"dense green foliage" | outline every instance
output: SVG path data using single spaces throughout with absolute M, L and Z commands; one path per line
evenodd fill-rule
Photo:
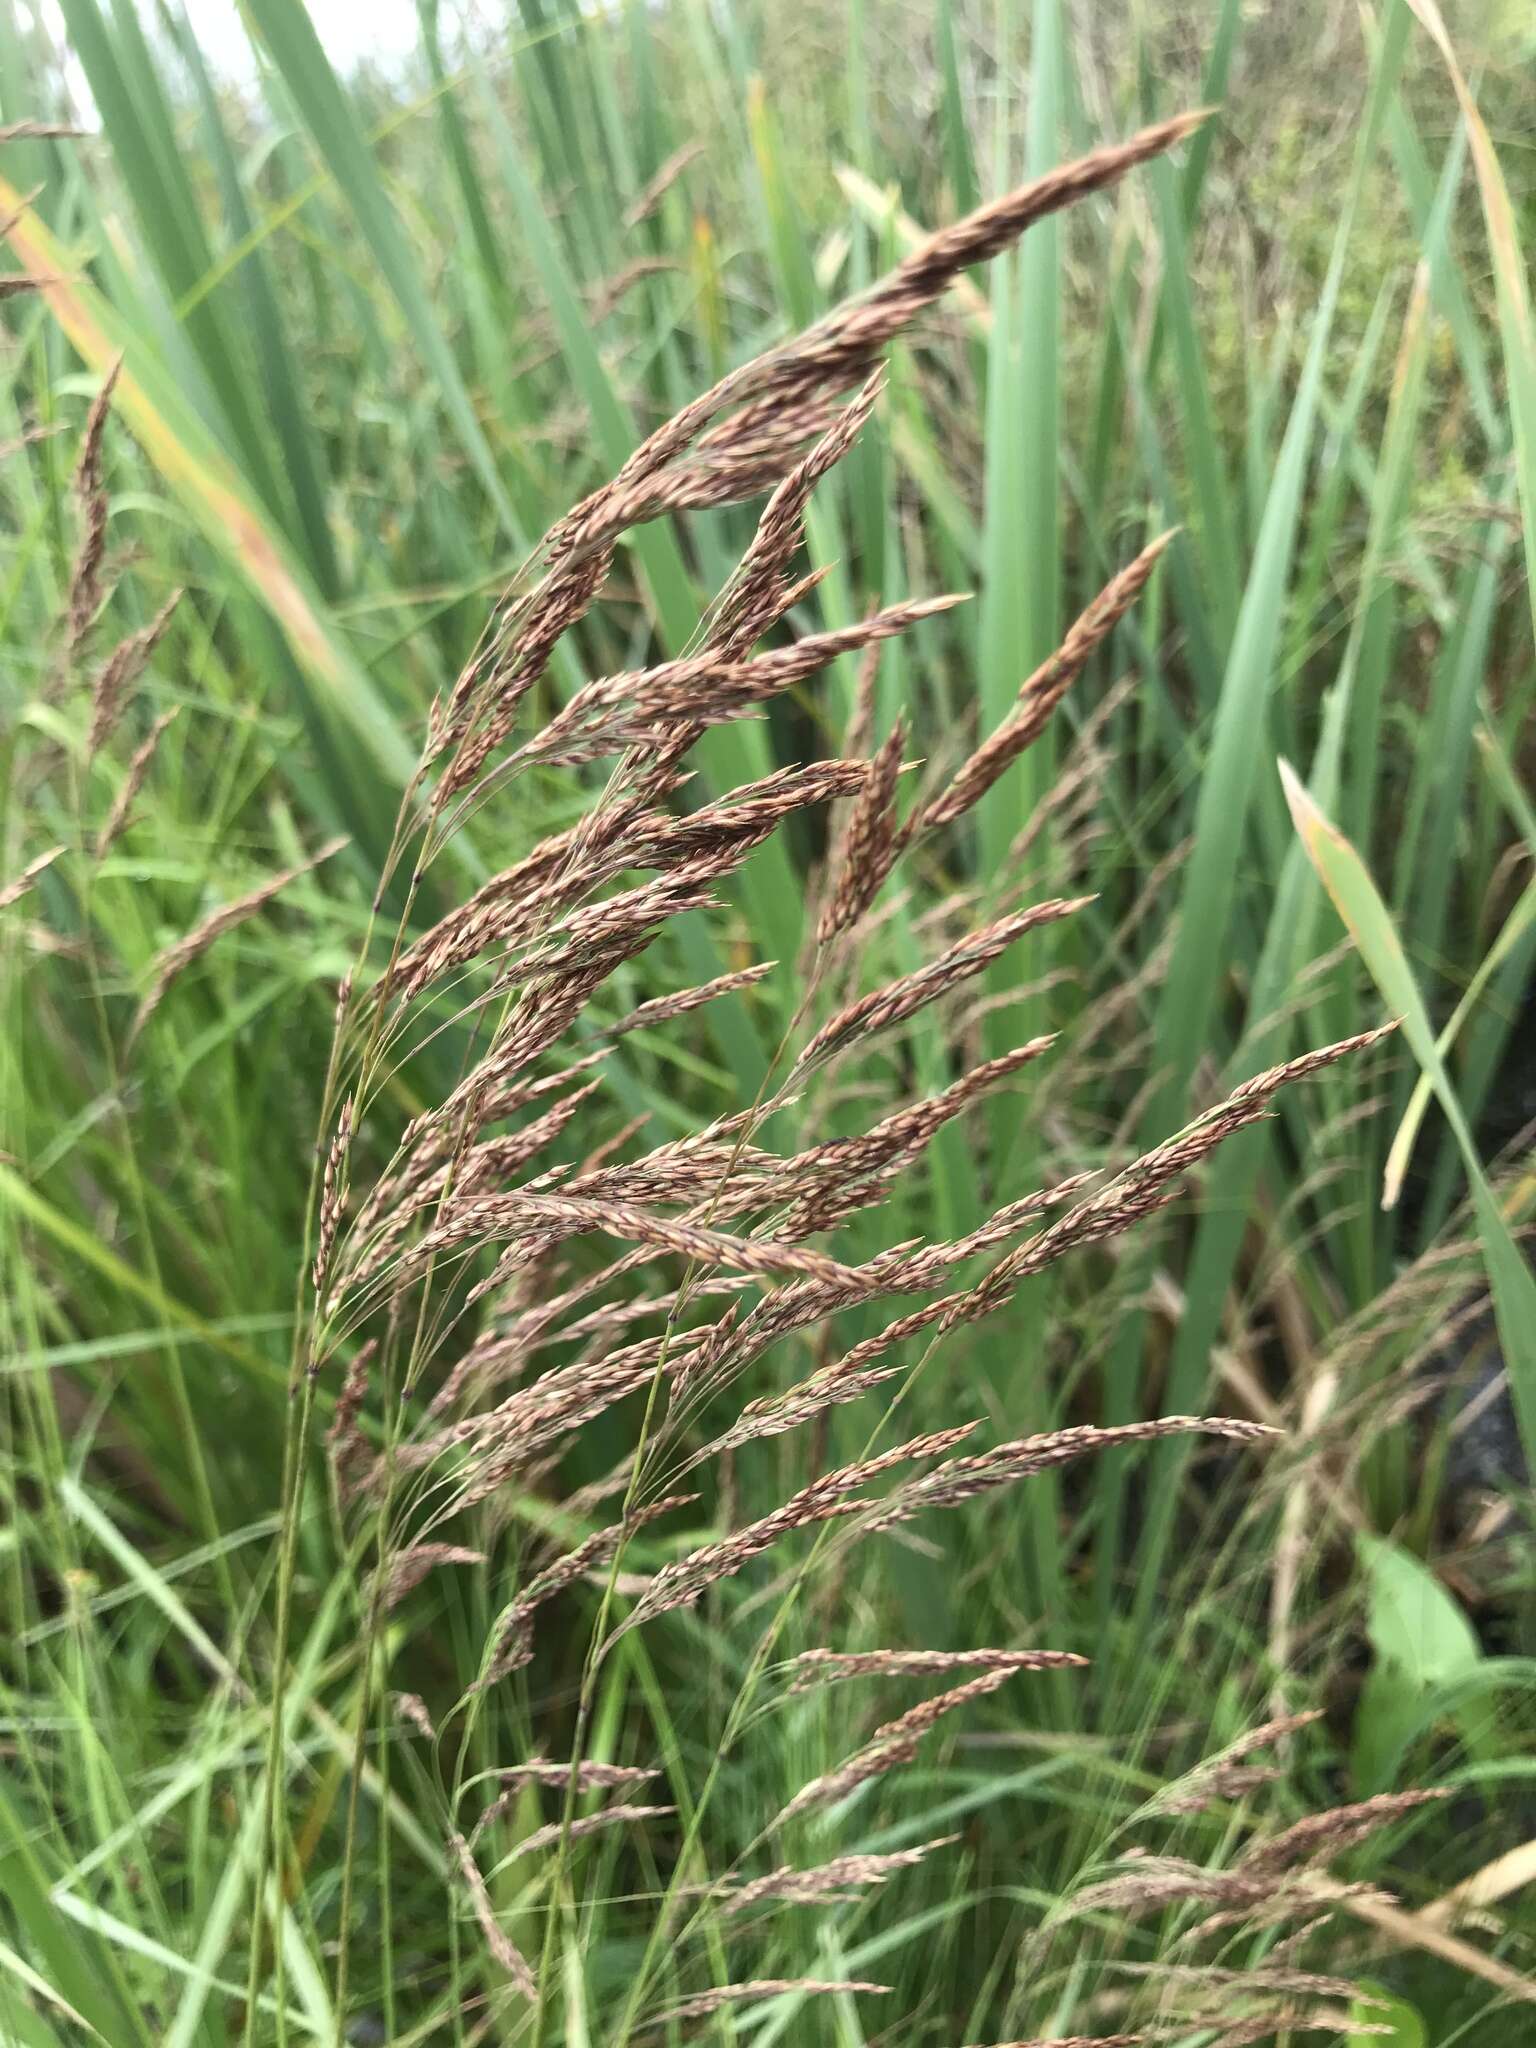
M 534 1537 L 587 1533 L 562 1505 L 630 1440 L 618 1424 L 482 1520 L 486 1566 L 432 1575 L 364 1654 L 370 1548 L 312 1456 L 279 1731 L 290 1845 L 279 1883 L 263 1851 L 288 1361 L 337 981 L 353 962 L 423 723 L 538 536 L 695 390 L 888 269 L 916 235 L 1055 162 L 1192 104 L 1222 109 L 1191 146 L 1029 237 L 892 347 L 887 395 L 813 510 L 809 631 L 913 594 L 978 593 L 883 653 L 876 725 L 907 712 L 918 756 L 957 760 L 1114 569 L 1165 526 L 1182 528 L 1141 605 L 966 832 L 904 869 L 860 967 L 866 987 L 912 965 L 957 904 L 976 922 L 1020 884 L 1099 898 L 1013 955 L 965 1047 L 972 1059 L 1059 1030 L 1056 1050 L 935 1142 L 925 1167 L 849 1228 L 860 1250 L 966 1229 L 1016 1194 L 1147 1145 L 1257 1069 L 1423 1001 L 1427 1023 L 1284 1099 L 1139 1234 L 1079 1257 L 940 1349 L 902 1391 L 903 1431 L 982 1415 L 999 1434 L 1196 1410 L 1278 1421 L 1294 1434 L 1260 1460 L 1173 1443 L 1073 1471 L 845 1554 L 806 1587 L 783 1647 L 1050 1643 L 1093 1665 L 1004 1687 L 796 1857 L 958 1842 L 860 1903 L 785 1910 L 746 1937 L 709 1919 L 655 1967 L 655 2005 L 706 1977 L 879 1977 L 890 1998 L 760 2006 L 733 2024 L 740 2038 L 942 2043 L 1113 2028 L 1135 1963 L 1175 1960 L 1184 1918 L 1063 1920 L 1065 1903 L 1133 1843 L 1218 1860 L 1251 1826 L 1396 1787 L 1450 1792 L 1338 1863 L 1420 1906 L 1531 1836 L 1532 1547 L 1521 1429 L 1536 1424 L 1536 1332 L 1516 1237 L 1536 1195 L 1521 1129 L 1536 1108 L 1532 602 L 1536 364 L 1519 239 L 1536 225 L 1523 10 L 1454 25 L 1493 142 L 1479 154 L 1437 45 L 1407 9 L 1067 9 L 1057 0 L 580 6 L 540 0 L 470 40 L 429 0 L 411 76 L 334 75 L 299 0 L 247 0 L 257 82 L 237 90 L 207 74 L 191 9 L 61 0 L 69 63 L 24 0 L 0 0 L 0 126 L 91 104 L 84 136 L 0 142 L 8 263 L 41 281 L 0 304 L 0 639 L 5 751 L 0 887 L 54 846 L 65 850 L 0 916 L 0 1311 L 4 1316 L 0 1691 L 0 2040 L 33 2043 L 518 2040 L 466 1910 L 449 1933 L 446 1788 L 527 1753 L 529 1693 L 567 1713 L 585 1630 L 556 1621 L 532 1670 L 440 1753 L 399 1721 L 394 1694 L 452 1708 Z M 753 856 L 722 915 L 685 919 L 611 993 L 624 1005 L 758 958 L 780 966 L 748 994 L 631 1040 L 571 1144 L 577 1158 L 640 1114 L 665 1136 L 751 1101 L 798 999 L 804 901 L 822 848 L 803 830 Z M 730 1695 L 782 1588 L 765 1569 L 624 1645 L 605 1670 L 590 1754 L 658 1764 L 686 1822 L 704 1702 Z M 684 648 L 753 526 L 741 510 L 642 528 L 541 693 Z M 1520 2043 L 1530 2022 L 1486 1971 L 1339 1915 L 1320 1953 L 1401 1997 L 1401 2041 Z M 838 1689 L 750 1717 L 713 1794 L 722 1863 L 852 1741 Z M 565 2039 L 608 2048 L 639 1958 L 608 1898 L 665 1881 L 644 1850 L 602 1834 L 580 1863 L 581 1926 L 561 1951 Z M 598 779 L 549 774 L 487 799 L 412 913 L 421 921 L 572 816 Z M 851 661 L 701 750 L 704 784 L 836 750 L 854 695 Z M 1273 1712 L 1317 1707 L 1274 1785 L 1186 1816 L 1155 1809 L 1160 1788 Z M 65 618 L 81 533 L 71 476 L 92 396 L 123 353 L 106 440 L 107 604 L 72 640 Z M 131 1019 L 169 944 L 338 833 L 351 843 L 189 966 L 136 1037 Z M 180 588 L 185 593 L 108 745 L 90 749 L 91 675 Z M 782 1500 L 811 1455 L 796 1436 L 753 1446 L 693 1530 Z M 1376 894 L 1330 872 L 1353 943 L 1286 808 L 1282 757 L 1362 858 Z M 879 1105 L 951 1080 L 959 1050 L 916 1028 L 857 1073 Z M 1531 1985 L 1536 1918 L 1517 1892 L 1460 1940 Z M 438 1098 L 463 1053 L 449 1031 L 392 1077 L 406 1114 Z M 92 854 L 134 750 L 175 706 L 120 837 Z M 512 1869 L 492 1882 L 526 1948 L 543 1939 L 540 1877 Z M 1421 1120 L 1399 1203 L 1382 1209 L 1382 1173 L 1411 1104 Z M 346 2011 L 332 2007 L 345 1864 L 357 1926 Z M 837 1410 L 819 1455 L 856 1458 L 874 1418 Z M 1494 1343 L 1489 1268 L 1510 1380 L 1464 1419 Z M 1222 1962 L 1251 1968 L 1274 1936 L 1235 1929 Z M 349 1829 L 352 1726 L 371 1742 Z

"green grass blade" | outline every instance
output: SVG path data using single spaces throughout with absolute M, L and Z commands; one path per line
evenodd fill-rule
M 455 360 L 439 326 L 422 277 L 352 105 L 336 78 L 302 0 L 250 0 L 249 12 L 285 86 L 304 121 L 317 156 L 328 166 L 385 278 L 414 341 L 436 385 L 439 396 L 509 538 L 519 547 L 526 545 L 495 460 Z
M 1420 992 L 1390 913 L 1359 855 L 1312 801 L 1288 764 L 1280 763 L 1285 794 L 1301 840 L 1383 998 L 1401 1020 L 1403 1031 L 1450 1125 L 1465 1166 L 1513 1399 L 1527 1457 L 1536 1467 L 1536 1279 L 1516 1243 L 1487 1178 L 1459 1102 L 1446 1073 Z

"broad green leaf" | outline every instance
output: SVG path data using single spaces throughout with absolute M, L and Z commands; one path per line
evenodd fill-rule
M 1421 1688 L 1461 1678 L 1481 1661 L 1481 1649 L 1467 1615 L 1423 1562 L 1399 1544 L 1361 1532 L 1355 1540 L 1368 1578 L 1367 1634 L 1379 1658 L 1388 1661 L 1405 1678 Z
M 1416 2008 L 1403 1998 L 1370 1981 L 1361 1980 L 1360 1989 L 1370 1995 L 1352 2002 L 1349 2016 L 1352 2026 L 1363 2030 L 1350 2033 L 1348 2048 L 1429 2048 L 1429 2039 L 1424 2020 Z

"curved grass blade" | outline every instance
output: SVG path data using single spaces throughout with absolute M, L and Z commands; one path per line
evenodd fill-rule
M 1401 1017 L 1405 1035 L 1443 1109 L 1462 1156 L 1471 1189 L 1481 1248 L 1490 1283 L 1497 1325 L 1526 1456 L 1536 1465 L 1536 1281 L 1513 1237 L 1485 1173 L 1462 1108 L 1446 1074 L 1422 998 L 1391 916 L 1360 856 L 1317 807 L 1287 762 L 1280 762 L 1281 781 L 1297 832 L 1382 996 Z

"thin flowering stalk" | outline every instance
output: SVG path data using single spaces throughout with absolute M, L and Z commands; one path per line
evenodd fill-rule
M 1007 1667 L 984 1670 L 962 1684 L 922 1702 L 876 1730 L 872 1738 L 841 1766 L 805 1785 L 780 1812 L 773 1825 L 776 1830 L 814 1806 L 830 1804 L 878 1776 L 913 1760 L 922 1737 L 944 1717 L 999 1689 L 1015 1672 Z
M 147 626 L 121 641 L 100 668 L 92 684 L 92 708 L 86 744 L 87 761 L 92 760 L 115 729 L 121 717 L 127 694 L 139 677 L 168 628 L 183 593 L 175 590 Z
M 70 575 L 66 620 L 66 643 L 71 655 L 77 649 L 94 620 L 102 602 L 102 574 L 109 507 L 105 488 L 102 458 L 106 424 L 122 362 L 120 353 L 111 363 L 90 408 L 73 479 L 73 489 L 81 514 L 81 536 Z
M 817 923 L 817 943 L 824 945 L 859 923 L 900 854 L 903 842 L 897 825 L 895 801 L 907 738 L 906 722 L 899 716 L 883 744 L 876 752 L 865 783 L 850 808 L 845 831 L 832 859 L 836 881 Z
M 133 805 L 142 789 L 164 733 L 179 714 L 180 706 L 172 705 L 156 718 L 149 732 L 133 754 L 110 810 L 97 835 L 94 851 L 99 862 L 111 848 L 127 825 Z
M 254 915 L 284 889 L 339 852 L 348 842 L 344 836 L 330 840 L 313 856 L 250 890 L 246 895 L 212 913 L 204 921 L 162 953 L 155 963 L 151 986 L 139 1004 L 127 1036 L 130 1049 L 176 979 L 226 933 Z
M 0 910 L 6 909 L 23 898 L 33 887 L 38 878 L 68 850 L 62 845 L 58 845 L 37 856 L 9 881 L 0 886 Z
M 856 1042 L 861 1042 L 910 1018 L 923 1008 L 977 976 L 1027 933 L 1075 913 L 1095 900 L 1090 896 L 1069 900 L 1053 899 L 997 920 L 956 943 L 921 968 L 845 1006 L 815 1033 L 796 1061 L 797 1072 Z
M 1088 1658 L 1069 1652 L 1033 1649 L 1025 1650 L 976 1649 L 951 1652 L 883 1649 L 864 1652 L 839 1652 L 812 1648 L 791 1660 L 792 1683 L 789 1690 L 796 1693 L 853 1679 L 939 1675 L 969 1669 L 1008 1672 L 1087 1667 Z
M 687 2020 L 707 2017 L 734 2003 L 789 1994 L 804 1996 L 863 1993 L 882 1994 L 889 1991 L 889 1986 L 858 1980 L 762 1979 L 721 1986 L 656 2011 L 644 2025 L 647 2032 L 660 2031 Z
M 1075 621 L 1059 649 L 1022 683 L 1015 708 L 959 769 L 947 786 L 923 806 L 912 827 L 914 837 L 954 822 L 971 809 L 1044 730 L 1068 688 L 1143 591 L 1158 560 L 1176 535 L 1169 531 L 1153 541 L 1110 582 Z

